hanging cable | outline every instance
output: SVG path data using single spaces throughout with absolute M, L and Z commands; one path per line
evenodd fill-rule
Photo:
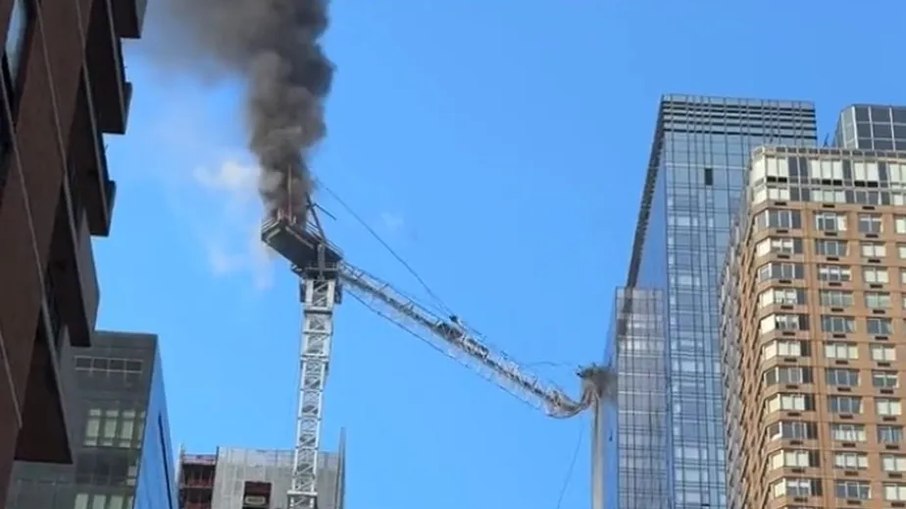
M 567 489 L 570 483 L 581 446 L 584 436 L 584 427 L 580 431 L 574 451 L 562 486 L 561 487 L 555 509 L 560 509 Z
M 319 189 L 323 190 L 333 197 L 346 211 L 370 233 L 372 237 L 376 240 L 415 278 L 428 294 L 444 310 L 446 314 L 453 315 L 453 311 L 444 302 L 431 288 L 427 283 L 408 262 L 393 249 L 375 230 L 329 187 L 323 181 L 317 180 L 316 183 Z

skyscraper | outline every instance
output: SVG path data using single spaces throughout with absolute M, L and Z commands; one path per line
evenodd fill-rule
M 17 462 L 14 467 L 8 509 L 30 509 L 36 507 L 51 509 L 177 509 L 175 472 L 157 337 L 152 335 L 114 332 L 97 332 L 92 339 L 92 347 L 74 349 L 65 356 L 61 370 L 71 382 L 72 387 L 67 414 L 72 418 L 74 465 L 57 465 L 45 463 Z
M 809 102 L 668 95 L 661 99 L 658 118 L 635 236 L 627 287 L 662 290 L 666 304 L 666 338 L 665 361 L 668 384 L 666 455 L 672 506 L 678 508 L 725 507 L 724 438 L 721 402 L 722 392 L 720 372 L 718 277 L 728 243 L 731 224 L 738 207 L 751 149 L 766 143 L 800 146 L 816 146 L 815 107 Z M 628 431 L 621 425 L 617 434 L 618 446 L 622 451 Z M 628 398 L 620 413 L 635 412 L 633 399 Z M 621 508 L 635 507 L 629 499 L 620 501 Z
M 0 28 L 6 39 L 0 66 L 0 353 L 0 501 L 6 498 L 8 481 L 14 460 L 72 464 L 67 422 L 73 419 L 65 414 L 67 390 L 58 370 L 62 345 L 89 346 L 100 301 L 90 237 L 109 235 L 116 186 L 108 171 L 102 133 L 125 133 L 132 88 L 125 75 L 121 38 L 139 38 L 147 0 L 83 0 L 61 3 L 29 0 L 0 0 Z
M 724 375 L 728 389 L 726 396 L 730 496 L 729 508 L 906 507 L 906 470 L 902 378 L 906 369 L 906 351 L 901 340 L 906 332 L 906 213 L 902 205 L 906 196 L 906 153 L 883 149 L 764 147 L 754 152 L 742 212 L 726 262 L 721 295 Z M 857 107 L 844 109 L 844 117 L 870 112 L 872 123 L 880 117 L 887 130 L 869 129 L 871 133 L 889 134 L 891 107 Z M 860 136 L 857 143 L 879 142 Z
M 835 145 L 839 147 L 865 149 L 906 151 L 906 107 L 900 106 L 868 105 L 851 105 L 844 109 L 840 114 L 835 137 Z

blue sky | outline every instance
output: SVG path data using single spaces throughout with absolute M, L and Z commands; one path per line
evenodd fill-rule
M 372 1 L 334 0 L 326 48 L 338 68 L 328 106 L 329 134 L 312 161 L 316 173 L 390 242 L 458 314 L 516 357 L 530 363 L 555 362 L 535 369 L 573 389 L 573 366 L 600 359 L 605 346 L 614 289 L 624 280 L 659 95 L 669 92 L 807 99 L 817 102 L 822 132 L 830 132 L 839 109 L 851 102 L 906 103 L 901 53 L 906 44 L 906 4 L 899 0 L 874 0 L 871 12 L 854 10 L 852 1 L 809 2 L 696 0 L 594 0 Z M 294 427 L 299 319 L 296 282 L 285 263 L 270 260 L 252 243 L 260 211 L 250 186 L 253 163 L 244 149 L 239 83 L 204 83 L 160 68 L 145 60 L 140 41 L 130 49 L 128 72 L 135 85 L 128 136 L 108 138 L 110 169 L 119 186 L 112 236 L 95 242 L 102 289 L 100 327 L 160 334 L 173 438 L 193 452 L 212 451 L 218 445 L 260 448 L 290 448 Z M 341 426 L 348 434 L 347 508 L 554 508 L 579 438 L 584 440 L 561 507 L 585 507 L 588 502 L 587 416 L 563 422 L 549 419 L 350 301 L 338 311 L 333 362 L 325 403 L 324 444 L 333 449 Z M 416 295 L 425 296 L 415 281 L 343 209 L 324 195 L 321 202 L 338 217 L 326 227 L 351 260 Z M 168 27 L 149 3 L 148 36 L 164 36 Z

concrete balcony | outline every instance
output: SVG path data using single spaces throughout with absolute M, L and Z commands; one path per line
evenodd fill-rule
M 85 347 L 90 346 L 96 322 L 100 294 L 87 220 L 82 210 L 75 211 L 79 220 L 74 218 L 68 184 L 63 194 L 64 198 L 58 205 L 57 216 L 52 241 L 50 260 L 45 278 L 45 298 L 49 304 L 51 316 L 52 336 L 58 337 L 58 330 L 64 325 L 68 327 L 70 345 Z
M 129 108 L 132 92 L 132 85 L 126 79 L 122 51 L 122 42 L 115 25 L 110 0 L 95 0 L 93 4 L 88 29 L 86 59 L 96 122 L 101 132 L 113 134 L 125 134 Z
M 93 113 L 91 96 L 88 92 L 89 86 L 83 74 L 79 87 L 71 130 L 69 152 L 69 160 L 70 186 L 72 194 L 86 211 L 89 231 L 92 235 L 105 236 L 109 235 L 116 188 L 115 183 L 109 179 L 105 146 Z
M 30 373 L 27 384 L 22 427 L 17 438 L 15 457 L 17 461 L 66 464 L 73 462 L 68 420 L 60 377 L 60 369 L 57 345 L 68 341 L 68 329 L 64 324 L 55 335 L 51 330 L 52 312 L 46 301 L 43 306 L 32 354 Z
M 111 3 L 117 36 L 124 38 L 136 39 L 141 37 L 147 5 L 147 0 L 109 0 Z

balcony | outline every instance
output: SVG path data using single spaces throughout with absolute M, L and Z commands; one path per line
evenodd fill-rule
M 64 324 L 54 335 L 50 321 L 53 312 L 45 302 L 36 333 L 33 347 L 30 372 L 26 390 L 25 404 L 23 410 L 23 424 L 16 443 L 15 459 L 21 461 L 66 464 L 72 463 L 73 459 L 68 429 L 67 415 L 65 409 L 63 392 L 59 378 L 60 374 L 56 345 L 67 340 L 68 331 Z
M 126 129 L 128 113 L 132 92 L 132 85 L 125 79 L 125 68 L 123 60 L 121 40 L 116 28 L 110 2 L 115 0 L 99 0 L 92 3 L 87 39 L 86 58 L 91 95 L 97 126 L 101 132 L 112 134 L 124 134 Z
M 147 5 L 147 0 L 108 0 L 111 2 L 116 32 L 119 37 L 124 38 L 137 39 L 141 36 Z
M 87 215 L 89 231 L 92 235 L 107 236 L 109 232 L 116 188 L 115 183 L 109 179 L 107 167 L 106 152 L 101 133 L 95 121 L 92 109 L 92 101 L 84 74 L 80 82 L 71 129 L 69 151 L 69 174 L 71 194 L 77 198 L 73 211 L 83 207 Z
M 59 329 L 64 325 L 68 326 L 71 345 L 83 347 L 90 346 L 96 320 L 99 302 L 99 288 L 88 227 L 88 222 L 82 210 L 75 212 L 80 219 L 75 221 L 71 208 L 72 204 L 67 184 L 64 188 L 63 197 L 58 206 L 51 248 L 50 261 L 45 278 L 45 295 L 50 307 L 52 329 Z

